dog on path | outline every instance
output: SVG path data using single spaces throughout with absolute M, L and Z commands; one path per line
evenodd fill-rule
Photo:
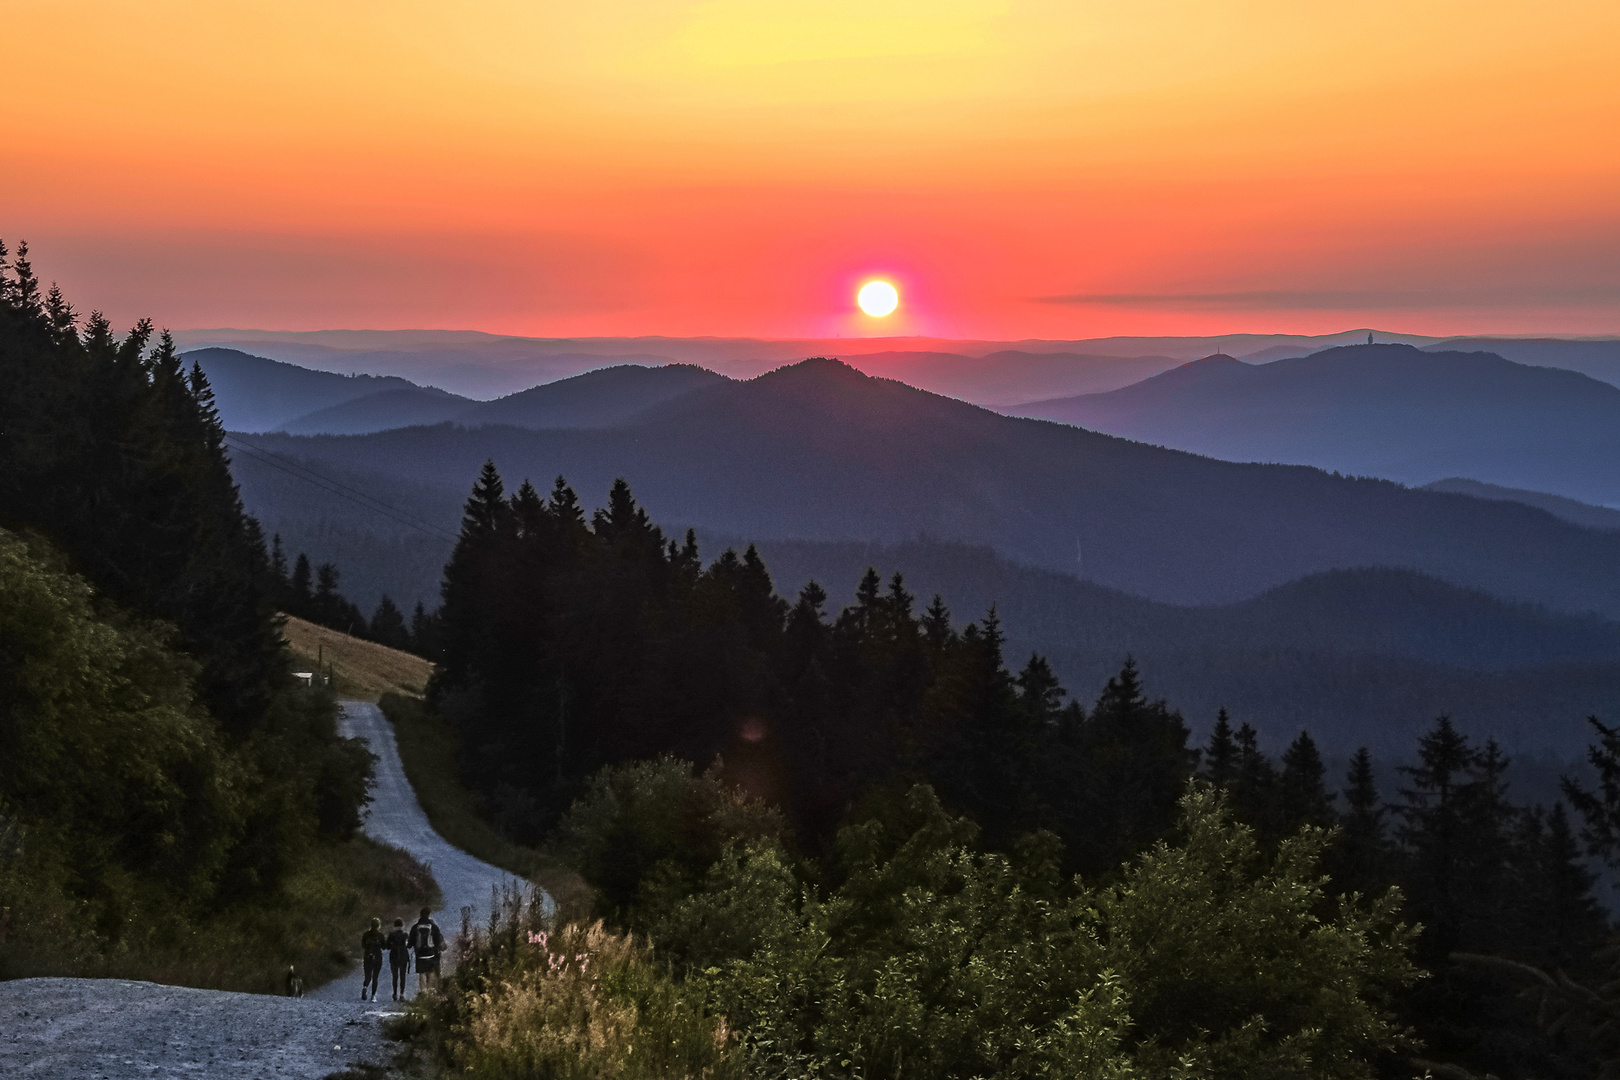
M 296 967 L 290 965 L 285 976 L 285 992 L 287 997 L 302 998 L 304 994 L 303 981 L 296 971 Z

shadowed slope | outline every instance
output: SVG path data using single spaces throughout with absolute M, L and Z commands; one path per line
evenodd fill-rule
M 695 390 L 730 381 L 724 376 L 693 365 L 673 364 L 661 367 L 621 365 L 584 373 L 474 406 L 454 418 L 465 426 L 500 424 L 533 429 L 604 428 L 625 423 L 647 410 Z
M 1517 364 L 1490 353 L 1431 352 L 1399 344 L 1345 347 L 1257 366 L 1213 356 L 1109 393 L 1031 403 L 1008 412 L 1052 419 L 1151 443 L 1237 461 L 1286 461 L 1421 485 L 1447 476 L 1466 476 L 1489 483 L 1550 492 L 1589 502 L 1620 503 L 1620 388 L 1571 371 Z
M 1161 600 L 1192 603 L 1231 602 L 1316 571 L 1378 564 L 1422 570 L 1454 583 L 1568 610 L 1620 614 L 1620 538 L 1575 527 L 1531 507 L 1333 476 L 1311 468 L 1232 464 L 1139 444 L 1059 424 L 1016 419 L 862 374 L 838 362 L 817 360 L 786 367 L 756 380 L 701 389 L 651 411 L 632 427 L 592 431 L 521 432 L 510 428 L 418 428 L 354 438 L 270 438 L 264 445 L 358 472 L 382 473 L 462 494 L 484 460 L 494 458 L 513 484 L 527 476 L 541 483 L 561 473 L 587 497 L 625 476 L 655 518 L 755 538 L 899 540 L 924 535 L 985 545 L 1025 563 L 1073 572 L 1115 588 Z

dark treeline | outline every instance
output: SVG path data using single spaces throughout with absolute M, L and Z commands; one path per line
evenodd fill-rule
M 1373 896 L 1399 885 L 1412 919 L 1424 925 L 1416 957 L 1430 972 L 1400 1008 L 1435 1058 L 1508 1075 L 1591 1076 L 1596 1050 L 1576 1035 L 1546 1036 L 1511 978 L 1453 961 L 1453 954 L 1486 954 L 1590 980 L 1609 930 L 1566 810 L 1519 806 L 1508 797 L 1506 758 L 1493 742 L 1475 747 L 1447 718 L 1436 722 L 1398 777 L 1376 777 L 1364 750 L 1341 783 L 1329 778 L 1311 735 L 1302 732 L 1275 761 L 1264 752 L 1253 729 L 1220 716 L 1207 747 L 1193 749 L 1183 717 L 1149 696 L 1128 659 L 1091 708 L 1070 700 L 1040 655 L 1009 668 L 996 612 L 959 624 L 938 596 L 920 606 L 897 573 L 886 582 L 869 569 L 848 608 L 829 613 L 825 590 L 812 582 L 792 601 L 776 596 L 765 564 L 752 548 L 703 563 L 693 537 L 669 539 L 617 482 L 605 508 L 589 516 L 562 478 L 544 499 L 527 481 L 509 495 L 494 465 L 487 464 L 468 499 L 459 543 L 444 575 L 442 658 L 430 695 L 462 735 L 463 771 L 509 836 L 532 841 L 546 834 L 592 774 L 607 765 L 671 753 L 701 763 L 720 757 L 728 780 L 785 808 L 802 851 L 825 854 L 832 832 L 921 780 L 976 823 L 990 849 L 1027 852 L 1030 835 L 1055 834 L 1067 869 L 1103 879 L 1173 830 L 1179 800 L 1194 776 L 1226 790 L 1235 814 L 1273 847 L 1306 824 L 1339 827 L 1325 864 L 1335 893 Z M 623 915 L 637 904 L 634 842 L 622 837 L 614 861 L 624 879 L 606 891 Z M 1588 823 L 1603 816 L 1594 795 Z
M 271 594 L 279 610 L 302 619 L 393 648 L 412 652 L 430 659 L 436 658 L 438 649 L 437 612 L 427 612 L 423 603 L 418 602 L 409 620 L 389 596 L 384 593 L 370 619 L 340 592 L 340 571 L 334 563 L 327 562 L 313 568 L 307 554 L 301 552 L 289 568 L 279 535 L 272 537 L 270 549 Z
M 812 582 L 792 604 L 776 596 L 764 564 L 752 548 L 702 564 L 694 538 L 670 541 L 618 482 L 606 507 L 589 518 L 563 480 L 545 500 L 527 482 L 508 498 L 494 465 L 487 465 L 468 503 L 460 541 L 446 570 L 441 618 L 442 662 L 431 690 L 436 703 L 459 726 L 470 755 L 467 770 L 517 836 L 539 837 L 568 805 L 587 776 L 606 764 L 672 752 L 700 761 L 722 754 L 751 788 L 786 807 L 806 837 L 828 835 L 856 796 L 876 782 L 926 778 L 998 840 L 1035 825 L 1052 829 L 1067 840 L 1074 866 L 1089 871 L 1111 866 L 1168 827 L 1195 759 L 1181 718 L 1142 697 L 1134 670 L 1127 666 L 1090 713 L 1070 703 L 1044 660 L 1033 656 L 1015 677 L 1004 664 L 1002 632 L 993 610 L 980 622 L 957 625 L 939 597 L 921 611 L 898 574 L 885 585 L 873 571 L 860 584 L 854 606 L 829 614 L 824 590 Z
M 207 380 L 195 366 L 186 371 L 170 338 L 143 320 L 120 339 L 100 313 L 82 320 L 56 288 L 42 293 L 23 246 L 8 264 L 0 247 L 0 470 L 0 527 L 24 538 L 8 564 L 18 596 L 91 588 L 94 598 L 48 605 L 30 618 L 14 606 L 0 655 L 0 814 L 24 829 L 21 888 L 30 905 L 60 894 L 73 932 L 100 935 L 90 948 L 118 947 L 123 935 L 149 929 L 139 891 L 146 880 L 184 884 L 162 896 L 164 916 L 186 917 L 239 898 L 269 896 L 322 840 L 346 838 L 357 828 L 370 760 L 363 747 L 336 734 L 334 704 L 296 688 L 278 628 L 275 578 L 258 524 L 245 514 L 232 478 Z M 37 631 L 49 619 L 142 644 L 150 656 L 138 661 L 128 644 L 76 662 Z M 149 765 L 124 786 L 110 778 L 130 763 L 105 745 L 96 725 L 120 726 L 125 711 L 156 733 L 137 747 Z M 42 682 L 30 664 L 81 663 L 102 673 L 95 692 L 121 704 L 84 711 L 88 683 L 65 668 Z M 167 729 L 141 710 L 142 693 L 153 703 L 172 700 L 173 723 Z M 71 760 L 82 782 L 71 783 L 56 769 Z

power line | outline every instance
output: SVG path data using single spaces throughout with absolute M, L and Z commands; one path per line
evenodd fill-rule
M 266 449 L 253 445 L 234 433 L 227 432 L 225 437 L 232 445 L 260 463 L 276 469 L 348 501 L 386 517 L 398 524 L 414 529 L 439 540 L 454 543 L 459 538 L 427 522 L 361 491 Z

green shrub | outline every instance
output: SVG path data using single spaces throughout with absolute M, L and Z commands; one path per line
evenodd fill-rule
M 243 795 L 251 770 L 225 744 L 194 694 L 198 665 L 169 645 L 166 629 L 98 608 L 89 585 L 32 553 L 21 539 L 0 530 L 0 796 L 29 833 L 20 867 L 33 879 L 51 879 L 90 907 L 86 915 L 110 941 L 123 936 L 126 910 L 144 905 L 137 893 L 165 894 L 165 906 L 201 904 L 212 898 L 247 819 Z
M 701 875 L 720 858 L 728 842 L 783 836 L 786 823 L 778 811 L 722 782 L 717 767 L 698 775 L 690 763 L 666 757 L 612 766 L 599 771 L 559 825 L 554 841 L 561 855 L 599 891 L 604 911 L 637 926 L 635 911 L 645 901 L 662 908 L 670 898 L 691 893 Z
M 168 627 L 135 619 L 105 603 L 46 546 L 0 531 L 0 944 L 0 978 L 40 975 L 118 976 L 220 988 L 277 992 L 289 964 L 312 986 L 346 968 L 366 918 L 438 903 L 431 873 L 404 852 L 355 837 L 357 794 L 370 766 L 364 746 L 334 736 L 335 703 L 323 695 L 291 690 L 267 706 L 265 727 L 246 740 L 231 739 L 199 704 L 196 663 L 174 647 Z
M 974 850 L 975 827 L 946 813 L 926 786 L 906 798 L 911 834 L 896 845 L 892 820 L 875 820 L 845 829 L 840 839 L 847 877 L 825 900 L 798 885 L 779 846 L 767 839 L 728 848 L 691 893 L 645 914 L 665 955 L 689 958 L 686 975 L 729 1020 L 756 1075 L 987 1077 L 1371 1077 L 1370 1059 L 1403 1039 L 1384 1008 L 1385 997 L 1415 976 L 1405 954 L 1413 931 L 1398 924 L 1396 893 L 1367 906 L 1325 898 L 1317 865 L 1327 834 L 1307 828 L 1267 857 L 1212 790 L 1194 789 L 1182 800 L 1180 841 L 1158 844 L 1125 868 L 1117 885 L 1101 889 L 1059 881 L 1039 837 L 1011 857 Z

